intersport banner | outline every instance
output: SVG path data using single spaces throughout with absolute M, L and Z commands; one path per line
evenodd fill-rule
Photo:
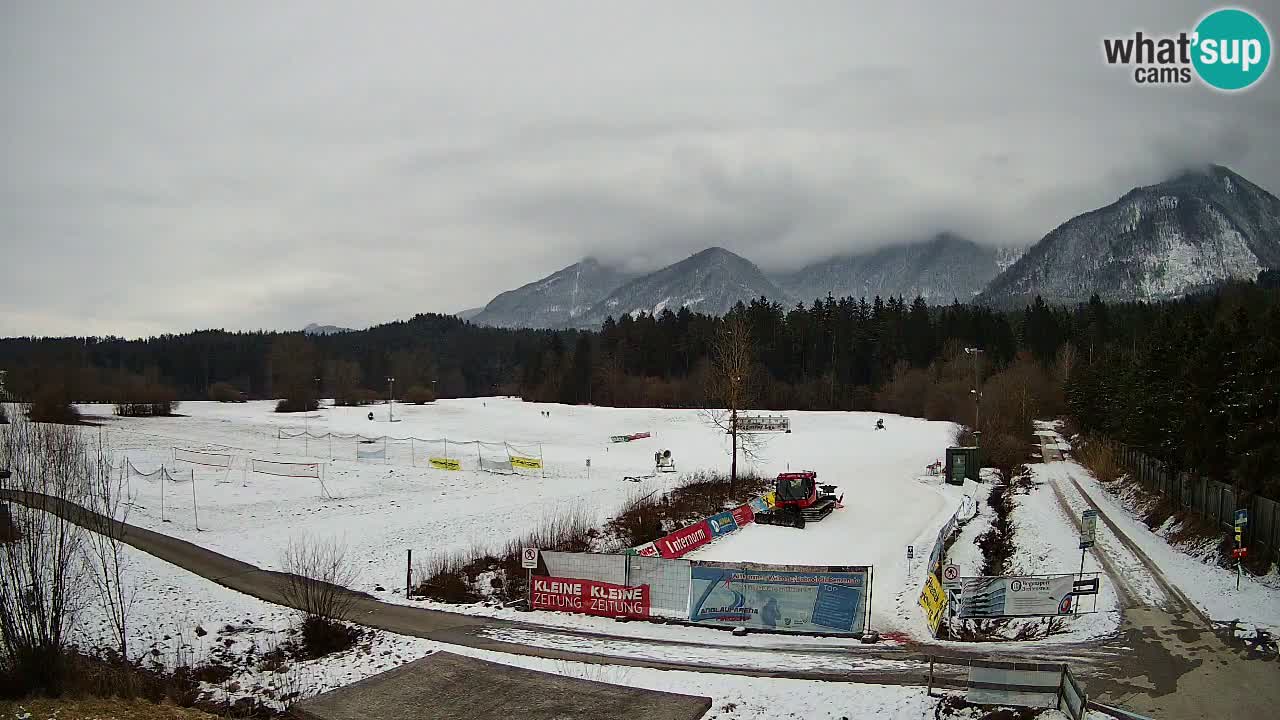
M 866 595 L 870 585 L 870 567 L 785 566 L 732 563 L 693 562 L 691 569 L 690 620 L 697 623 L 789 632 L 860 634 L 866 627 L 867 610 Z
M 662 558 L 678 558 L 710 542 L 712 538 L 712 533 L 706 521 L 703 520 L 654 541 Z
M 630 587 L 592 580 L 539 576 L 533 576 L 531 603 L 532 609 L 538 609 L 580 613 L 610 617 L 623 617 L 646 619 L 650 616 L 650 594 L 648 585 Z

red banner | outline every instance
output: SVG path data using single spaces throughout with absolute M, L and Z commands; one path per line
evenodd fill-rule
M 634 549 L 636 555 L 647 557 L 659 557 L 659 552 L 654 542 L 649 542 L 635 548 Z
M 692 525 L 688 526 L 655 541 L 661 556 L 665 558 L 678 558 L 706 544 L 711 541 L 712 535 L 706 521 L 702 520 Z
M 754 512 L 750 505 L 743 505 L 733 509 L 731 513 L 736 524 L 740 528 L 754 521 Z
M 626 617 L 644 619 L 650 616 L 649 585 L 631 587 L 590 580 L 534 576 L 531 600 L 531 608 L 567 612 L 572 612 L 609 617 Z

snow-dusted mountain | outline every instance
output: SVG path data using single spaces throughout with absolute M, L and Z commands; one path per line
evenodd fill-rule
M 328 335 L 353 331 L 349 328 L 330 325 L 322 325 L 315 323 L 310 323 L 304 327 L 303 332 L 307 335 Z
M 1155 185 L 1133 189 L 1111 205 L 1075 217 L 1055 229 L 998 277 L 979 295 L 979 301 L 1005 306 L 1026 303 L 1039 294 L 1047 301 L 1066 303 L 1085 301 L 1095 292 L 1106 300 L 1147 301 L 1173 298 L 1232 278 L 1255 279 L 1261 269 L 1280 267 L 1280 200 L 1227 168 L 1214 165 Z
M 459 311 L 453 314 L 461 320 L 470 320 L 483 311 L 484 307 L 478 307 L 476 308 L 471 308 Z
M 676 311 L 687 306 L 693 311 L 716 315 L 722 315 L 740 301 L 746 302 L 762 296 L 781 302 L 789 302 L 789 296 L 772 282 L 751 262 L 723 248 L 713 247 L 697 253 L 683 260 L 622 285 L 579 317 L 575 326 L 586 328 L 596 328 L 607 318 L 642 312 L 656 314 L 665 309 Z
M 470 319 L 473 323 L 495 327 L 518 328 L 562 328 L 578 325 L 580 316 L 598 302 L 633 276 L 602 264 L 594 258 L 587 257 L 542 279 L 500 294 Z
M 919 295 L 931 304 L 948 304 L 954 300 L 968 301 L 979 292 L 1023 251 L 982 246 L 950 233 L 943 233 L 923 242 L 881 248 L 876 250 L 839 256 L 811 264 L 795 272 L 775 277 L 777 284 L 791 295 L 807 303 L 831 293 L 835 297 L 879 297 L 901 296 L 909 300 Z

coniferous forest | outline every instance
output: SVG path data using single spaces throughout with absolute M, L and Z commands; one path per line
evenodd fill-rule
M 1004 312 L 959 303 L 932 309 L 923 300 L 828 298 L 789 308 L 760 299 L 732 311 L 745 320 L 755 369 L 747 379 L 753 407 L 772 410 L 871 410 L 974 424 L 973 382 L 977 374 L 982 390 L 979 430 L 990 457 L 1011 465 L 1026 455 L 1032 418 L 1066 415 L 1083 432 L 1138 446 L 1176 466 L 1280 496 L 1280 289 L 1240 282 L 1169 304 L 1107 304 L 1096 298 L 1076 307 L 1050 307 L 1038 299 L 1021 311 Z M 607 320 L 598 332 L 494 329 L 475 326 L 451 316 L 426 314 L 364 330 L 321 336 L 294 333 L 201 331 L 133 340 L 114 338 L 14 338 L 0 340 L 0 364 L 10 396 L 27 401 L 145 403 L 157 397 L 176 399 L 298 398 L 297 408 L 323 395 L 349 405 L 386 399 L 390 376 L 399 401 L 500 394 L 538 401 L 622 406 L 701 407 L 715 403 L 707 395 L 717 336 L 725 320 L 683 310 Z

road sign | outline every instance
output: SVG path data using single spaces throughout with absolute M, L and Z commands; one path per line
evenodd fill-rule
M 1090 509 L 1083 511 L 1081 523 L 1080 549 L 1090 548 L 1095 544 L 1096 534 L 1097 511 Z
M 944 587 L 949 589 L 961 586 L 960 575 L 960 570 L 958 566 L 953 564 L 949 564 L 944 567 L 943 572 L 943 583 Z
M 1234 525 L 1238 528 L 1247 524 L 1248 520 L 1248 509 L 1237 509 L 1234 514 Z
M 522 568 L 527 569 L 535 569 L 538 564 L 538 560 L 539 550 L 536 548 L 523 548 L 521 555 Z
M 914 545 L 907 545 L 907 560 L 913 559 L 914 555 Z
M 1234 548 L 1232 552 L 1233 554 L 1233 558 L 1239 559 L 1242 558 L 1247 557 L 1247 547 L 1241 547 L 1239 548 Z
M 1073 595 L 1095 595 L 1098 593 L 1099 581 L 1097 577 L 1093 578 L 1077 580 L 1073 581 Z

